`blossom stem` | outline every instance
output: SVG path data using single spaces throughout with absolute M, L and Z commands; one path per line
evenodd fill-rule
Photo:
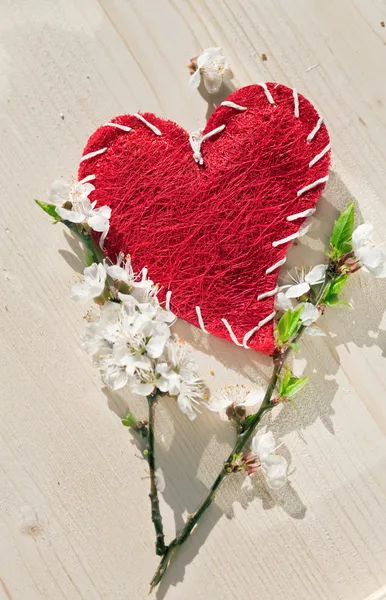
M 156 534 L 156 554 L 161 556 L 166 552 L 166 548 L 164 538 L 162 518 L 159 505 L 158 493 L 155 476 L 155 458 L 154 435 L 155 412 L 158 400 L 157 401 L 157 396 L 151 395 L 147 397 L 149 411 L 148 415 L 147 436 L 147 441 L 144 453 L 149 464 L 150 480 L 150 494 L 152 522 L 153 522 Z
M 274 365 L 272 374 L 263 400 L 258 411 L 253 416 L 246 427 L 238 436 L 232 451 L 201 504 L 195 513 L 189 515 L 187 522 L 181 530 L 168 546 L 164 554 L 150 584 L 150 592 L 159 584 L 169 566 L 174 555 L 177 550 L 189 537 L 201 518 L 214 500 L 217 492 L 224 481 L 231 473 L 226 467 L 227 464 L 232 462 L 234 455 L 240 453 L 247 444 L 264 414 L 274 406 L 271 401 L 279 376 L 293 347 L 287 346 L 284 352 L 277 352 L 274 356 Z M 325 278 L 313 303 L 316 307 L 319 304 L 330 282 L 334 280 L 338 275 L 331 275 L 327 269 Z M 294 344 L 300 339 L 306 327 L 302 324 L 292 341 Z

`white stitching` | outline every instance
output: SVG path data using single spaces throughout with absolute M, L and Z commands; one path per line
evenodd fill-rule
M 272 247 L 276 247 L 291 241 L 297 238 L 304 236 L 308 231 L 309 230 L 311 225 L 307 225 L 302 227 L 295 233 L 285 238 L 272 242 Z
M 268 100 L 270 104 L 274 105 L 275 103 L 273 98 L 266 84 L 267 83 L 259 83 L 261 84 L 257 84 L 263 89 L 267 99 Z
M 233 108 L 236 110 L 242 111 L 246 111 L 248 109 L 231 101 L 225 101 L 221 103 L 221 106 L 224 106 L 228 107 Z
M 285 256 L 284 258 L 280 260 L 274 264 L 270 267 L 266 269 L 265 274 L 269 274 L 271 273 L 279 267 L 281 267 L 286 261 L 287 260 Z
M 278 290 L 278 286 L 275 287 L 275 288 L 269 291 L 263 293 L 257 296 L 257 299 L 258 301 L 268 297 L 272 296 L 276 294 Z
M 297 197 L 301 196 L 308 191 L 319 185 L 328 181 L 329 176 L 328 175 L 324 177 L 323 177 L 304 187 L 297 192 Z
M 131 127 L 127 126 L 112 122 L 106 122 L 104 126 L 114 127 L 126 132 L 130 132 L 132 129 Z
M 293 88 L 294 107 L 294 115 L 297 119 L 299 116 L 299 101 L 297 89 Z
M 270 321 L 275 317 L 277 311 L 273 311 L 272 313 L 258 323 L 258 325 L 245 334 L 244 338 L 243 339 L 243 344 L 242 344 L 244 348 L 248 349 L 249 347 L 247 344 L 250 338 L 264 325 Z
M 201 310 L 199 306 L 195 306 L 195 308 L 198 320 L 201 330 L 205 332 L 206 333 L 208 333 L 207 329 L 205 327 L 201 312 Z
M 311 142 L 319 130 L 323 123 L 323 119 L 324 118 L 320 117 L 317 122 L 317 123 L 315 127 L 308 136 L 307 138 L 307 142 Z
M 324 156 L 331 148 L 331 141 L 325 148 L 310 161 L 309 166 L 310 168 Z
M 101 149 L 87 154 L 82 157 L 80 162 L 90 159 L 107 151 L 107 147 L 105 147 Z
M 217 134 L 223 131 L 226 127 L 224 124 L 208 132 L 204 135 L 202 135 L 202 131 L 201 129 L 196 132 L 190 133 L 189 140 L 190 144 L 193 151 L 193 157 L 196 163 L 203 165 L 204 162 L 201 151 L 201 146 L 204 141 Z
M 311 208 L 289 216 L 287 216 L 286 220 L 289 221 L 293 221 L 297 219 L 310 216 L 315 213 L 316 209 L 315 208 Z
M 78 182 L 80 183 L 78 184 L 82 184 L 95 180 L 96 177 L 95 174 L 92 174 L 87 176 Z
M 156 135 L 161 136 L 162 136 L 162 134 L 160 130 L 154 125 L 146 120 L 143 116 L 137 113 L 135 113 L 132 115 L 142 122 L 153 131 Z
M 244 344 L 239 343 L 228 321 L 224 318 L 221 319 L 228 331 L 229 335 L 231 339 L 236 345 L 241 346 Z
M 172 294 L 172 291 L 170 290 L 168 290 L 166 294 L 165 307 L 166 310 L 169 311 L 170 311 L 170 302 Z

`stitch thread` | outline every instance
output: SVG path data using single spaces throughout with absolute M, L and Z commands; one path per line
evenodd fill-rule
M 261 84 L 257 84 L 263 89 L 269 103 L 273 105 L 275 104 L 274 100 L 266 84 L 267 83 L 259 83 Z
M 228 107 L 233 108 L 236 110 L 242 111 L 246 111 L 248 109 L 231 101 L 223 101 L 222 103 L 221 101 L 221 106 L 225 106 Z
M 329 176 L 328 175 L 324 177 L 323 177 L 304 187 L 297 192 L 297 197 L 299 197 L 303 195 L 303 194 L 317 186 L 322 183 L 324 183 L 328 181 Z
M 126 132 L 130 132 L 132 129 L 131 127 L 123 125 L 117 123 L 109 122 L 108 122 L 104 125 L 107 126 L 117 128 L 121 130 Z
M 134 113 L 133 116 L 135 117 L 143 123 L 148 127 L 158 136 L 162 136 L 162 134 L 160 130 L 154 125 L 152 124 L 148 121 L 141 115 L 137 113 Z
M 209 333 L 205 327 L 201 312 L 201 310 L 199 306 L 195 306 L 195 308 L 198 320 L 200 327 L 205 333 Z
M 203 165 L 204 163 L 201 151 L 201 146 L 204 141 L 217 134 L 223 131 L 227 127 L 224 124 L 203 135 L 202 134 L 202 129 L 200 129 L 196 132 L 191 133 L 189 139 L 190 144 L 193 151 L 193 157 L 196 163 Z
M 316 209 L 315 208 L 311 208 L 289 216 L 287 216 L 286 220 L 289 221 L 293 221 L 297 219 L 310 216 L 315 213 Z
M 280 260 L 274 264 L 270 267 L 266 269 L 265 274 L 269 274 L 271 273 L 279 267 L 281 267 L 286 261 L 287 260 L 285 256 L 284 258 Z
M 221 320 L 224 324 L 227 330 L 232 341 L 238 346 L 242 346 L 244 344 L 239 343 L 239 342 L 232 329 L 228 321 L 224 318 L 221 319 Z
M 101 149 L 93 152 L 91 152 L 85 155 L 81 158 L 80 162 L 90 159 L 107 151 L 107 147 L 105 147 Z
M 258 301 L 268 297 L 272 296 L 276 294 L 278 290 L 278 286 L 275 287 L 275 288 L 269 291 L 263 293 L 257 296 L 257 299 Z
M 299 101 L 297 89 L 293 88 L 294 107 L 294 116 L 297 118 L 299 118 Z
M 170 290 L 168 290 L 166 294 L 165 309 L 168 311 L 170 311 L 170 302 L 172 294 L 172 291 Z
M 301 228 L 295 233 L 285 238 L 272 242 L 272 247 L 276 247 L 280 245 L 284 244 L 297 238 L 304 236 L 310 228 L 310 225 L 308 225 L 302 228 Z
M 317 123 L 315 127 L 308 136 L 307 138 L 307 142 L 311 142 L 319 130 L 323 123 L 323 119 L 324 118 L 320 117 L 317 122 Z
M 309 166 L 310 168 L 324 156 L 331 148 L 331 141 L 325 148 L 310 161 Z
M 81 184 L 82 184 L 95 180 L 96 176 L 93 174 L 87 176 L 78 182 L 80 183 Z
M 277 311 L 273 311 L 272 313 L 258 323 L 258 325 L 245 334 L 244 338 L 243 339 L 243 347 L 247 349 L 249 348 L 247 344 L 250 338 L 264 325 L 270 321 L 275 317 Z

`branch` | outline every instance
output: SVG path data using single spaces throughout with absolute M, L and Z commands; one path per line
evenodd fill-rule
M 155 460 L 154 437 L 154 431 L 155 411 L 157 403 L 157 397 L 151 395 L 147 397 L 149 410 L 149 419 L 147 429 L 147 442 L 144 454 L 145 455 L 149 465 L 150 479 L 150 493 L 152 522 L 153 522 L 156 534 L 156 554 L 161 556 L 165 553 L 167 549 L 165 545 L 164 538 L 162 518 L 159 506 L 158 492 L 155 479 Z
M 189 516 L 188 520 L 183 528 L 172 541 L 167 548 L 154 575 L 150 585 L 150 592 L 158 585 L 169 566 L 174 555 L 177 550 L 189 537 L 201 518 L 214 500 L 217 492 L 223 482 L 231 473 L 226 467 L 227 464 L 232 462 L 234 455 L 241 452 L 250 439 L 265 412 L 273 408 L 271 401 L 278 379 L 285 362 L 292 350 L 289 345 L 283 352 L 277 352 L 274 356 L 274 367 L 264 398 L 260 407 L 251 420 L 245 430 L 240 433 L 235 444 L 232 451 L 210 489 L 196 512 Z M 313 304 L 317 306 L 331 281 L 335 279 L 336 275 L 331 276 L 328 272 Z M 302 324 L 291 342 L 295 343 L 301 338 L 306 328 Z

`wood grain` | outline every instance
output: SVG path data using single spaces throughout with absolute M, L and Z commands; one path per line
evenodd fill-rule
M 272 79 L 295 87 L 314 102 L 328 123 L 333 142 L 334 160 L 332 177 L 318 210 L 307 254 L 302 243 L 291 252 L 291 261 L 316 263 L 337 210 L 351 197 L 357 202 L 358 218 L 374 222 L 378 241 L 385 239 L 386 65 L 386 3 L 382 0 L 191 0 L 6 0 L 0 1 L 0 168 L 2 187 L 0 210 L 1 415 L 0 426 L 0 598 L 16 600 L 139 600 L 147 596 L 147 584 L 157 564 L 149 515 L 147 469 L 129 432 L 122 427 L 119 418 L 129 405 L 140 417 L 146 410 L 139 399 L 108 393 L 79 345 L 84 309 L 69 301 L 69 284 L 81 265 L 78 247 L 36 209 L 32 198 L 43 198 L 52 179 L 74 175 L 85 140 L 99 124 L 118 114 L 144 109 L 175 119 L 191 131 L 202 125 L 212 103 L 188 88 L 186 63 L 208 45 L 222 45 L 231 61 L 235 86 Z M 236 477 L 228 483 L 157 592 L 157 600 L 195 599 L 361 600 L 379 590 L 386 581 L 386 441 L 385 284 L 362 275 L 350 284 L 346 299 L 352 299 L 355 311 L 337 309 L 324 317 L 325 338 L 308 339 L 294 366 L 310 375 L 311 384 L 299 401 L 299 413 L 288 406 L 270 416 L 272 429 L 284 442 L 283 452 L 291 462 L 291 485 L 279 494 L 270 494 L 258 478 L 252 485 Z M 168 483 L 162 500 L 169 537 L 201 498 L 233 441 L 230 426 L 205 413 L 191 425 L 172 402 L 163 402 L 158 415 L 158 457 Z M 270 362 L 180 323 L 176 328 L 192 344 L 201 372 L 214 390 L 226 383 L 263 384 Z

